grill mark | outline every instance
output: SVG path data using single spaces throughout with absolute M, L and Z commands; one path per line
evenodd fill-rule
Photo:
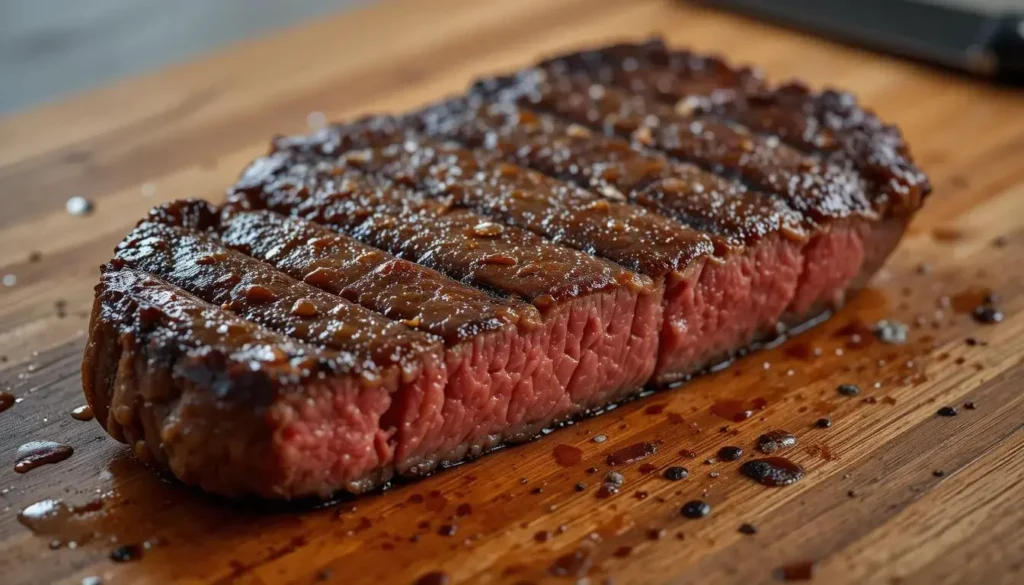
M 122 334 L 128 334 L 136 343 L 150 346 L 150 359 L 179 362 L 174 374 L 210 387 L 220 398 L 229 398 L 232 390 L 241 394 L 233 397 L 241 401 L 254 400 L 253 404 L 270 403 L 269 391 L 299 384 L 303 380 L 328 374 L 343 375 L 365 371 L 351 353 L 330 350 L 292 338 L 235 315 L 203 300 L 157 276 L 130 267 L 121 259 L 115 259 L 102 268 L 101 283 L 97 288 L 101 321 L 112 325 Z
M 343 156 L 333 171 L 344 177 L 346 166 L 412 185 L 429 197 L 448 200 L 452 206 L 469 209 L 503 223 L 528 230 L 553 242 L 610 260 L 628 269 L 658 279 L 673 271 L 684 270 L 696 258 L 714 253 L 711 239 L 705 234 L 626 202 L 620 193 L 599 195 L 579 187 L 503 161 L 496 154 L 469 150 L 436 138 L 410 133 L 401 120 L 385 117 L 372 117 L 355 124 L 335 126 L 328 131 L 326 141 L 333 156 L 351 149 L 361 149 Z M 291 139 L 289 149 L 301 144 L 300 139 Z
M 490 220 L 467 210 L 453 207 L 451 201 L 426 196 L 400 182 L 360 174 L 350 168 L 340 177 L 332 164 L 312 164 L 300 153 L 282 150 L 253 164 L 238 188 L 229 195 L 229 206 L 267 209 L 324 225 L 399 257 L 438 271 L 462 283 L 531 303 L 543 312 L 559 301 L 621 286 L 641 291 L 652 289 L 650 280 L 627 271 L 613 264 L 546 241 L 533 233 L 513 227 L 503 227 L 499 233 L 486 233 L 480 230 Z
M 220 241 L 227 247 L 247 253 L 296 279 L 336 295 L 419 330 L 440 336 L 449 345 L 459 343 L 485 331 L 496 330 L 508 324 L 528 323 L 537 319 L 536 311 L 532 306 L 490 296 L 475 288 L 463 285 L 435 271 L 404 260 L 316 224 L 284 216 L 268 211 L 240 211 L 225 217 L 219 233 Z
M 860 177 L 831 164 L 806 157 L 779 142 L 777 138 L 766 138 L 750 134 L 740 127 L 695 118 L 691 115 L 678 113 L 668 105 L 598 84 L 586 76 L 553 76 L 539 70 L 528 70 L 512 77 L 494 79 L 478 83 L 475 92 L 551 113 L 610 135 L 618 135 L 684 160 L 697 161 L 710 172 L 727 178 L 729 172 L 740 174 L 747 183 L 783 200 L 815 221 L 825 221 L 857 215 L 873 219 L 877 216 L 866 199 Z
M 132 268 L 151 274 L 205 301 L 292 339 L 320 348 L 350 353 L 364 371 L 376 371 L 379 366 L 402 365 L 408 368 L 421 353 L 437 349 L 437 340 L 340 298 L 298 281 L 255 259 L 221 245 L 208 235 L 156 222 L 143 222 L 118 246 L 115 257 Z
M 901 133 L 895 126 L 885 124 L 872 112 L 861 107 L 851 93 L 828 89 L 816 94 L 800 81 L 792 81 L 768 88 L 759 74 L 747 67 L 736 68 L 717 58 L 695 55 L 689 51 L 670 50 L 660 38 L 640 44 L 626 44 L 558 56 L 542 63 L 540 67 L 562 75 L 585 71 L 602 83 L 619 87 L 662 101 L 694 108 L 697 115 L 741 124 L 753 131 L 776 137 L 805 154 L 823 156 L 834 162 L 856 168 L 872 186 L 871 198 L 876 207 L 887 212 L 903 214 L 916 210 L 932 189 L 928 179 L 912 160 Z
M 450 99 L 409 116 L 428 134 L 437 134 L 456 139 L 470 148 L 483 148 L 508 160 L 537 170 L 559 179 L 571 181 L 594 192 L 625 197 L 634 203 L 725 240 L 731 247 L 748 244 L 770 233 L 780 232 L 792 239 L 806 239 L 801 215 L 780 201 L 684 163 L 673 162 L 661 154 L 636 148 L 626 140 L 597 134 L 582 126 L 509 103 L 490 103 L 469 97 Z

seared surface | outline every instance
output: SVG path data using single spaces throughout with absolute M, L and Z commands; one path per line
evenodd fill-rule
M 515 101 L 529 107 L 554 113 L 607 134 L 628 137 L 641 145 L 661 150 L 678 159 L 693 162 L 713 172 L 739 178 L 752 187 L 778 194 L 792 207 L 816 220 L 824 221 L 857 215 L 873 217 L 874 211 L 864 190 L 863 182 L 856 173 L 803 154 L 781 142 L 778 138 L 756 135 L 739 126 L 703 117 L 686 108 L 678 108 L 610 86 L 603 85 L 583 73 L 558 77 L 540 69 L 532 69 L 507 78 L 498 78 L 477 83 L 475 90 L 496 99 Z
M 371 117 L 354 124 L 333 126 L 315 139 L 330 142 L 331 158 L 340 155 L 342 160 L 335 167 L 330 159 L 317 163 L 328 166 L 335 176 L 345 176 L 346 166 L 411 184 L 428 195 L 445 201 L 453 207 L 470 209 L 504 224 L 520 227 L 543 236 L 548 240 L 603 257 L 631 270 L 658 279 L 673 271 L 685 269 L 694 259 L 713 252 L 708 236 L 664 217 L 627 203 L 619 193 L 606 192 L 602 195 L 501 160 L 497 153 L 470 150 L 433 138 L 406 133 L 399 122 L 387 117 Z M 305 152 L 314 151 L 291 140 L 288 148 Z M 359 150 L 344 153 L 346 147 Z
M 780 231 L 788 237 L 799 239 L 806 237 L 801 215 L 776 198 L 749 190 L 741 183 L 707 172 L 692 164 L 672 160 L 658 152 L 635 147 L 627 140 L 594 132 L 587 127 L 511 103 L 490 103 L 475 95 L 448 100 L 411 116 L 426 133 L 452 137 L 472 148 L 481 148 L 497 153 L 511 161 L 578 184 L 610 199 L 626 199 L 697 229 L 726 239 L 733 245 L 752 242 L 766 235 Z
M 351 353 L 355 361 L 371 371 L 390 364 L 408 364 L 417 355 L 438 342 L 405 326 L 350 302 L 293 279 L 265 264 L 218 244 L 210 235 L 149 221 L 141 223 L 118 247 L 116 257 L 133 268 L 153 274 L 225 310 L 274 330 L 286 332 L 292 338 Z
M 507 324 L 535 321 L 540 317 L 532 306 L 510 299 L 501 299 L 452 280 L 433 270 L 393 256 L 349 237 L 310 222 L 282 216 L 268 210 L 232 213 L 224 219 L 219 236 L 223 244 L 234 249 L 242 250 L 299 280 L 342 297 L 392 319 L 401 320 L 410 327 L 440 336 L 449 344 L 458 343 L 485 331 L 497 329 Z
M 898 129 L 881 121 L 872 113 L 859 106 L 851 93 L 829 89 L 816 94 L 800 81 L 790 81 L 776 87 L 768 87 L 758 72 L 746 67 L 733 67 L 720 59 L 668 48 L 659 38 L 640 44 L 627 43 L 555 57 L 540 66 L 557 76 L 584 73 L 591 79 L 676 105 L 677 110 L 692 111 L 698 117 L 736 121 L 753 131 L 777 137 L 782 141 L 810 154 L 823 153 L 830 161 L 854 167 L 871 183 L 868 194 L 877 209 L 902 214 L 913 213 L 931 189 L 928 179 L 914 163 Z
M 621 286 L 649 289 L 651 282 L 614 265 L 548 242 L 528 231 L 506 226 L 467 210 L 454 207 L 450 201 L 433 197 L 412 189 L 403 183 L 349 172 L 339 177 L 331 164 L 292 164 L 292 158 L 298 156 L 289 151 L 279 151 L 250 167 L 239 186 L 229 197 L 229 206 L 247 209 L 269 209 L 334 227 L 368 244 L 443 273 L 454 279 L 477 286 L 503 296 L 522 299 L 533 304 L 543 311 L 559 301 Z
M 671 384 L 734 357 L 737 352 L 839 306 L 881 265 L 929 189 L 897 133 L 837 94 L 813 95 L 792 85 L 772 90 L 754 70 L 732 68 L 720 60 L 669 50 L 657 41 L 565 55 L 519 73 L 476 83 L 469 93 L 400 117 L 373 116 L 303 136 L 276 138 L 270 153 L 249 165 L 221 208 L 199 201 L 177 202 L 155 209 L 120 246 L 101 286 L 85 365 L 86 389 L 114 436 L 133 443 L 184 480 L 214 491 L 281 497 L 373 489 L 397 475 L 418 476 L 513 441 L 527 440 L 546 426 L 637 393 L 644 383 Z M 174 310 L 166 319 L 146 308 L 161 298 Z M 248 352 L 268 346 L 260 358 L 240 367 Z M 216 421 L 226 412 L 231 422 L 223 431 Z M 189 393 L 184 412 L 174 394 Z M 225 411 L 222 397 L 236 396 Z
M 178 362 L 172 375 L 197 382 L 211 381 L 210 388 L 219 399 L 242 403 L 254 408 L 270 404 L 277 392 L 323 374 L 346 374 L 355 371 L 359 364 L 346 352 L 334 352 L 272 331 L 223 309 L 205 302 L 153 275 L 126 267 L 123 261 L 115 260 L 104 267 L 100 283 L 97 288 L 98 310 L 93 317 L 93 326 L 102 325 L 111 326 L 119 335 L 127 335 L 135 343 L 147 348 L 148 357 L 157 361 Z M 98 419 L 105 420 L 107 413 L 93 407 Z M 86 383 L 87 394 L 106 389 L 94 387 Z M 112 412 L 111 416 L 123 418 Z

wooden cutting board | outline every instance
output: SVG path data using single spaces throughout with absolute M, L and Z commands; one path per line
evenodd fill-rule
M 1023 94 L 695 7 L 657 0 L 403 1 L 320 21 L 168 70 L 0 120 L 0 276 L 0 344 L 0 383 L 21 400 L 0 417 L 0 580 L 9 585 L 52 583 L 200 583 L 206 584 L 409 583 L 438 570 L 457 583 L 569 583 L 586 575 L 591 583 L 772 583 L 783 566 L 823 583 L 1024 583 L 1024 100 Z M 545 438 L 377 495 L 322 508 L 220 500 L 160 479 L 135 461 L 95 423 L 71 419 L 70 410 L 83 403 L 78 368 L 97 267 L 149 206 L 176 197 L 219 198 L 246 162 L 263 152 L 272 133 L 304 131 L 308 117 L 340 119 L 364 112 L 402 110 L 458 90 L 475 76 L 512 69 L 555 51 L 622 38 L 637 39 L 659 30 L 674 44 L 725 53 L 735 61 L 759 63 L 775 79 L 793 76 L 849 89 L 904 131 L 936 190 L 883 274 L 832 321 L 782 345 L 740 360 L 729 369 L 553 433 Z M 805 479 L 786 488 L 765 488 L 739 475 L 739 462 L 705 462 L 724 446 L 741 446 L 750 458 L 757 436 L 772 429 L 789 430 L 799 441 L 786 454 L 807 468 Z M 596 494 L 611 451 L 640 442 L 658 442 L 658 453 L 619 469 L 626 478 L 621 493 L 601 500 Z M 30 440 L 55 440 L 75 447 L 71 459 L 18 475 L 12 471 L 16 448 Z M 907 345 L 888 345 L 855 332 L 883 317 L 912 324 Z M 764 399 L 768 406 L 743 423 L 725 421 L 710 411 L 716 401 Z M 998 295 L 1004 322 L 982 325 L 966 314 L 985 288 Z M 17 520 L 19 511 L 50 498 L 66 517 L 29 528 Z M 693 499 L 707 500 L 713 512 L 699 521 L 681 517 L 680 506 Z M 582 448 L 583 461 L 565 468 L 552 455 L 557 444 Z M 70 196 L 89 197 L 96 210 L 85 218 L 64 211 Z M 668 466 L 686 466 L 690 478 L 674 482 L 661 477 Z M 840 383 L 857 383 L 863 392 L 852 399 L 835 392 Z M 942 406 L 956 406 L 956 417 L 937 416 Z M 756 535 L 738 531 L 745 522 L 757 527 Z

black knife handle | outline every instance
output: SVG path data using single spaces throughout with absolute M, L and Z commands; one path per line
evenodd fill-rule
M 1011 83 L 1024 84 L 1024 14 L 990 15 L 947 6 L 907 0 L 704 0 L 700 3 L 734 10 L 762 19 L 824 35 L 849 43 L 928 62 Z

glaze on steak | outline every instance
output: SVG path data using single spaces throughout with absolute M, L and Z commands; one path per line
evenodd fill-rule
M 881 266 L 930 189 L 895 128 L 885 125 L 845 93 L 814 93 L 796 83 L 772 87 L 755 71 L 665 46 L 657 40 L 563 55 L 508 76 L 480 80 L 466 93 L 400 116 L 373 116 L 304 136 L 275 139 L 270 153 L 251 164 L 221 206 L 188 199 L 157 207 L 129 234 L 101 274 L 83 367 L 84 390 L 101 424 L 145 461 L 170 470 L 183 481 L 220 494 L 288 498 L 366 492 L 398 476 L 416 477 L 507 443 L 532 439 L 547 427 L 632 396 L 646 385 L 674 384 L 800 324 L 813 323 L 839 306 Z

